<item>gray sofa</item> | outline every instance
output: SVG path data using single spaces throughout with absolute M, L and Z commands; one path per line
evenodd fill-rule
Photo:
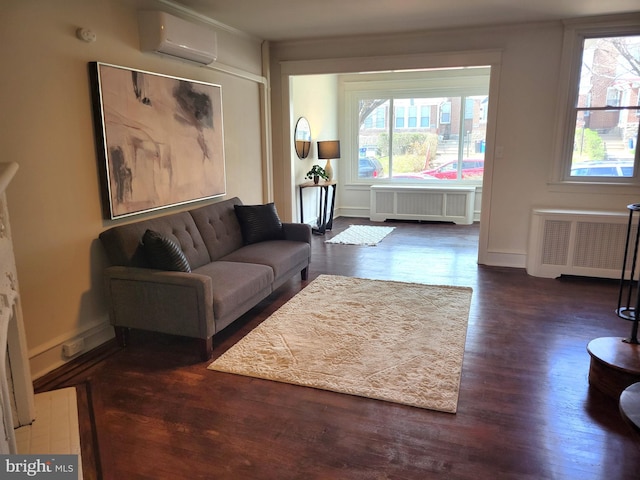
M 115 329 L 118 342 L 121 346 L 127 345 L 129 328 L 153 331 L 199 339 L 200 354 L 203 360 L 211 358 L 213 344 L 212 337 L 269 295 L 293 276 L 300 273 L 303 280 L 307 279 L 310 256 L 311 228 L 304 224 L 280 223 L 272 204 L 261 206 L 244 206 L 237 197 L 192 210 L 118 226 L 105 231 L 99 236 L 111 265 L 105 271 L 105 288 L 110 320 Z M 150 248 L 157 238 L 174 249 L 167 254 L 172 258 L 180 257 L 181 263 L 161 263 Z

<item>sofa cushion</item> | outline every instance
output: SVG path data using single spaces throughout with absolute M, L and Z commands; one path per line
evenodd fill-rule
M 282 239 L 283 237 L 282 223 L 277 213 L 274 203 L 269 203 L 262 205 L 235 205 L 235 209 L 240 225 L 243 239 L 245 244 L 252 244 L 264 241 Z
M 272 270 L 269 266 L 244 263 L 238 263 L 222 261 L 216 261 L 193 270 L 195 273 L 210 276 L 212 280 L 213 300 L 213 310 L 216 321 L 216 332 L 228 324 L 231 319 L 235 319 L 271 293 L 274 276 Z
M 191 272 L 191 268 L 187 259 L 181 249 L 179 245 L 169 238 L 153 230 L 147 229 L 142 239 L 142 243 L 146 256 L 151 267 L 156 269 L 172 271 Z
M 291 269 L 300 264 L 309 262 L 310 254 L 310 244 L 301 242 L 284 240 L 279 240 L 275 241 L 266 241 L 248 245 L 220 259 L 226 261 L 267 265 L 273 269 L 276 281 L 284 275 L 288 274 Z

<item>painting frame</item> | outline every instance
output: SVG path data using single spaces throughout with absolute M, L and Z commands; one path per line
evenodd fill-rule
M 222 196 L 226 194 L 224 135 L 222 108 L 222 87 L 217 84 L 198 81 L 99 62 L 89 62 L 89 68 L 97 154 L 100 179 L 103 214 L 106 219 L 117 219 Z

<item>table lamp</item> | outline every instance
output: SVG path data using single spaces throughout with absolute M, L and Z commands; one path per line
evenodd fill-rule
M 333 170 L 330 161 L 332 159 L 340 159 L 340 140 L 332 140 L 330 141 L 317 141 L 318 153 L 318 159 L 326 159 L 326 164 L 324 168 L 326 173 L 328 177 L 327 181 L 332 181 L 333 177 Z

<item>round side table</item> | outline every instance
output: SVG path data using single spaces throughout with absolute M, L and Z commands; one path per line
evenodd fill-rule
M 590 385 L 605 394 L 617 400 L 624 389 L 630 385 L 640 381 L 640 345 L 625 342 L 623 338 L 615 337 L 602 337 L 593 340 L 588 344 L 587 349 L 591 357 L 589 380 Z

